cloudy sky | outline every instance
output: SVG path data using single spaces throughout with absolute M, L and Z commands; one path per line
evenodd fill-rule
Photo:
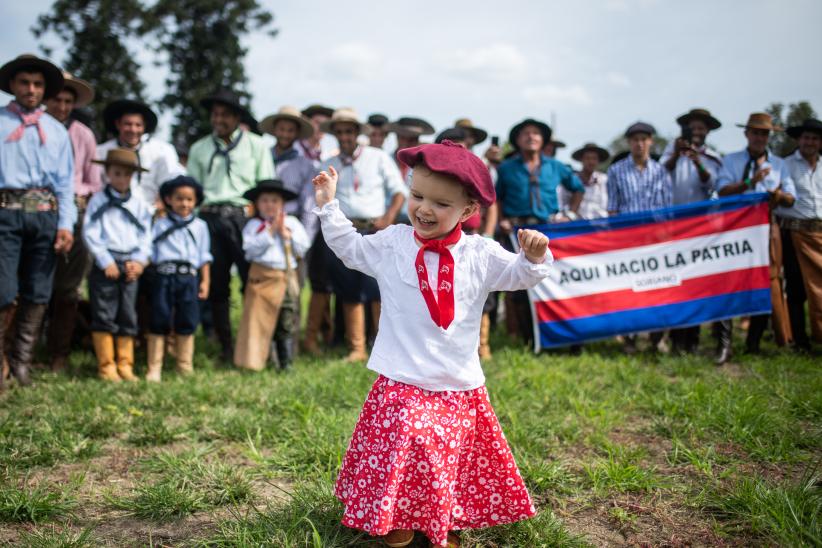
M 363 114 L 380 111 L 394 118 L 404 115 L 422 116 L 442 130 L 461 116 L 505 139 L 512 124 L 528 116 L 553 122 L 557 136 L 572 148 L 590 140 L 606 144 L 638 118 L 653 123 L 663 135 L 678 134 L 675 117 L 693 107 L 708 107 L 724 124 L 708 138 L 724 153 L 744 146 L 741 131 L 733 125 L 774 101 L 788 103 L 806 99 L 822 112 L 822 73 L 820 69 L 822 3 L 817 0 L 747 1 L 618 0 L 530 1 L 508 0 L 504 2 L 424 0 L 393 2 L 314 0 L 310 2 L 262 0 L 275 16 L 276 38 L 256 34 L 245 41 L 249 48 L 246 64 L 254 97 L 253 110 L 259 118 L 286 103 L 301 107 L 314 102 L 353 107 Z M 37 45 L 28 29 L 51 2 L 33 0 L 23 3 L 6 3 L 0 25 L 2 59 L 8 59 L 24 51 L 36 51 Z M 150 67 L 151 57 L 141 58 L 152 98 L 161 96 L 164 70 Z M 559 158 L 570 157 L 567 149 Z

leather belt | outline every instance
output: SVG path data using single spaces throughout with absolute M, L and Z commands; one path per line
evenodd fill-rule
M 187 275 L 196 276 L 198 272 L 194 266 L 188 263 L 178 262 L 164 262 L 155 265 L 156 273 L 164 275 Z

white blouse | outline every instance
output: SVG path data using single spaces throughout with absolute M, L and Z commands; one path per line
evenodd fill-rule
M 260 218 L 254 217 L 248 221 L 242 232 L 244 256 L 247 261 L 257 263 L 268 268 L 278 270 L 286 270 L 287 266 L 283 242 L 279 234 L 273 234 L 266 228 L 261 229 L 263 222 Z M 296 269 L 296 260 L 304 257 L 311 244 L 308 236 L 303 226 L 297 218 L 286 214 L 285 221 L 285 226 L 291 230 L 291 253 L 289 257 L 290 268 Z
M 393 225 L 372 235 L 360 236 L 341 211 L 337 199 L 320 208 L 315 208 L 326 243 L 348 268 L 355 269 L 377 279 L 382 303 L 378 333 L 367 367 L 394 380 L 432 391 L 469 390 L 482 386 L 485 380 L 478 356 L 479 333 L 483 305 L 489 292 L 527 289 L 536 285 L 549 274 L 553 258 L 548 250 L 544 263 L 532 264 L 523 253 L 513 254 L 503 249 L 498 243 L 478 235 L 463 235 L 451 249 L 455 264 L 454 282 L 455 316 L 447 330 L 434 324 L 419 288 L 415 262 L 419 247 L 413 235 L 413 228 L 406 225 Z M 424 257 L 431 287 L 437 287 L 436 278 L 439 268 L 439 254 L 426 250 Z

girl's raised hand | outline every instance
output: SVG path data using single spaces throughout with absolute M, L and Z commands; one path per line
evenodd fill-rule
M 318 206 L 322 207 L 334 199 L 336 192 L 336 188 L 338 179 L 338 175 L 333 166 L 329 166 L 328 171 L 323 171 L 316 176 L 313 180 L 315 191 L 315 199 Z
M 532 263 L 538 264 L 544 262 L 548 246 L 549 240 L 547 236 L 535 230 L 527 229 L 520 229 L 517 234 L 518 239 L 521 250 L 525 253 L 527 259 Z

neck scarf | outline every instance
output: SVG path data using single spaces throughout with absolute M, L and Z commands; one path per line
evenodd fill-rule
M 208 173 L 210 174 L 212 170 L 215 157 L 219 155 L 223 156 L 225 163 L 228 176 L 230 177 L 231 173 L 231 161 L 230 152 L 237 147 L 241 140 L 244 133 L 245 132 L 241 130 L 236 140 L 232 141 L 223 149 L 221 147 L 221 141 L 216 137 L 213 138 L 214 150 L 209 162 Z
M 353 166 L 354 162 L 358 159 L 362 151 L 362 149 L 359 145 L 355 150 L 353 154 L 350 156 L 340 152 L 340 160 L 344 168 L 345 167 L 351 167 L 353 171 L 353 186 L 354 192 L 357 192 L 360 185 L 360 179 L 358 174 L 356 170 Z
M 427 306 L 431 317 L 435 324 L 443 329 L 447 329 L 454 318 L 455 309 L 454 300 L 454 260 L 448 246 L 458 243 L 462 233 L 460 222 L 454 229 L 442 239 L 424 239 L 414 232 L 414 237 L 422 243 L 416 257 L 415 264 L 419 282 L 419 287 Z M 424 253 L 427 249 L 439 254 L 439 266 L 437 278 L 437 294 L 436 299 L 429 285 L 428 273 L 424 259 Z
M 131 199 L 131 192 L 129 189 L 122 198 L 114 194 L 114 191 L 110 185 L 106 185 L 104 192 L 107 198 L 107 202 L 98 208 L 91 216 L 91 221 L 95 222 L 102 218 L 105 212 L 112 208 L 120 209 L 126 217 L 141 233 L 147 229 L 139 221 L 136 217 L 125 205 Z
M 166 229 L 156 237 L 154 238 L 153 243 L 156 244 L 168 238 L 172 234 L 178 230 L 185 229 L 192 241 L 196 245 L 196 240 L 192 232 L 188 227 L 194 220 L 196 216 L 192 215 L 189 219 L 185 220 L 177 215 L 169 211 L 167 218 L 172 222 L 171 226 Z
M 751 177 L 756 172 L 758 159 L 764 157 L 766 161 L 768 156 L 766 150 L 759 154 L 755 156 L 748 150 L 749 157 L 750 159 L 746 165 L 745 170 L 743 174 L 742 180 L 745 181 Z
M 283 162 L 291 160 L 299 156 L 299 152 L 294 148 L 292 147 L 281 154 L 277 156 L 277 152 L 276 147 L 273 155 L 273 159 L 275 166 Z
M 321 158 L 321 147 L 313 148 L 309 142 L 305 140 L 299 141 L 300 145 L 303 150 L 305 155 L 310 159 L 318 162 Z
M 42 147 L 46 142 L 46 134 L 39 122 L 40 119 L 44 112 L 42 109 L 37 108 L 29 112 L 24 111 L 14 100 L 7 105 L 7 109 L 18 116 L 21 120 L 21 124 L 7 136 L 6 142 L 12 142 L 19 141 L 23 136 L 26 127 L 31 126 L 36 126 L 40 141 Z

